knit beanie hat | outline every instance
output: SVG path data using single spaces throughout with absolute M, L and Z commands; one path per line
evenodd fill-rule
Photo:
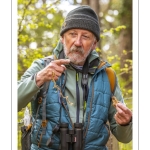
M 93 33 L 96 37 L 97 41 L 99 41 L 100 37 L 100 32 L 99 21 L 97 16 L 93 9 L 90 8 L 90 7 L 86 5 L 81 5 L 83 6 L 80 6 L 74 9 L 68 13 L 61 29 L 60 34 L 62 37 L 63 33 L 64 33 L 70 29 L 75 29 L 75 28 L 88 30 L 89 31 Z

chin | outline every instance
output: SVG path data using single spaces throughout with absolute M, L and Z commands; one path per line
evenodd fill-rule
M 70 59 L 71 62 L 76 65 L 81 65 L 81 67 L 84 63 L 82 58 L 81 62 L 79 59 Z
M 72 55 L 68 55 L 68 57 L 72 63 L 76 65 L 80 65 L 84 64 L 85 58 L 84 60 L 83 56 L 75 54 L 70 54 Z

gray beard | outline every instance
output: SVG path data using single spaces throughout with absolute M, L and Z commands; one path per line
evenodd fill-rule
M 72 63 L 76 65 L 78 65 L 82 63 L 83 65 L 85 61 L 88 56 L 91 52 L 92 51 L 91 48 L 93 45 L 93 43 L 89 50 L 87 54 L 85 56 L 84 51 L 81 47 L 77 47 L 77 49 L 74 48 L 76 47 L 71 47 L 69 51 L 70 52 L 81 52 L 79 53 L 84 54 L 84 56 L 79 62 L 79 59 L 75 59 L 78 61 L 74 61 L 73 62 L 74 58 L 72 59 L 71 57 L 69 58 L 66 53 L 67 50 L 65 42 L 64 44 L 64 53 L 67 59 L 68 57 Z

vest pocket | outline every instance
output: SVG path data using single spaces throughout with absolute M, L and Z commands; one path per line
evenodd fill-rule
M 36 146 L 48 148 L 58 149 L 60 142 L 59 138 L 59 134 L 58 133 L 54 134 L 52 134 L 54 124 L 52 125 L 49 120 L 47 123 L 47 125 L 45 129 L 46 131 L 43 135 L 42 131 L 43 133 L 42 121 L 41 119 L 37 119 L 35 124 L 33 128 L 32 136 L 30 137 L 32 137 L 32 141 L 31 141 L 32 143 L 38 145 Z M 51 139 L 52 143 L 52 144 L 47 145 L 48 141 L 49 143 Z
M 48 121 L 46 127 L 44 127 L 44 131 L 45 130 L 47 131 L 43 132 L 42 121 L 41 119 L 37 119 L 35 124 L 33 128 L 32 137 L 32 142 L 40 147 L 42 146 L 46 146 L 46 143 L 49 137 L 51 137 L 52 133 L 52 128 L 50 123 Z

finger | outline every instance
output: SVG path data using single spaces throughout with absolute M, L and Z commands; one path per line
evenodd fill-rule
M 125 125 L 129 123 L 131 119 L 129 116 L 123 116 L 125 117 L 120 116 L 117 112 L 114 117 L 117 123 L 121 125 Z
M 125 119 L 126 115 L 125 117 L 125 114 L 123 115 L 117 112 L 115 115 L 117 116 L 117 118 L 121 119 L 119 120 Z
M 57 61 L 53 61 L 46 67 L 50 70 L 54 70 L 61 73 L 65 71 L 66 69 L 67 68 L 63 65 L 59 65 L 55 62 Z
M 53 70 L 53 77 L 56 77 L 54 76 L 59 77 L 60 77 L 62 73 L 59 72 L 55 70 Z
M 66 69 L 65 65 L 61 65 L 62 68 L 63 66 L 64 70 L 66 70 Z
M 125 104 L 120 102 L 121 103 L 117 103 L 117 106 L 121 109 L 125 109 L 126 108 Z
M 60 73 L 56 73 L 56 71 L 55 70 L 51 70 L 49 73 L 49 79 L 52 80 L 57 80 L 59 75 L 58 74 Z M 56 76 L 56 74 L 57 74 L 57 75 Z
M 114 117 L 117 123 L 120 124 L 122 123 L 122 121 L 116 113 Z
M 131 110 L 122 103 L 117 103 L 116 106 L 117 111 L 121 113 L 124 112 L 122 113 L 127 113 L 127 114 L 131 112 Z
M 116 107 L 117 111 L 116 115 L 120 118 L 124 120 L 125 122 L 129 122 L 131 120 L 132 116 L 132 112 L 126 107 L 127 110 L 120 109 L 119 107 Z
M 52 77 L 53 82 L 55 79 L 55 81 L 58 80 L 59 77 L 55 75 L 55 76 Z
M 55 74 L 54 69 L 53 71 L 52 69 L 48 71 L 48 75 L 47 73 L 49 79 L 51 80 L 55 78 Z
M 123 110 L 116 106 L 116 108 L 118 116 L 125 118 L 125 117 L 129 115 L 127 112 L 128 111 L 123 111 Z
M 54 71 L 61 73 L 62 74 L 66 69 L 67 68 L 63 65 L 59 66 L 56 64 L 54 64 L 52 68 L 54 69 L 52 70 L 56 70 Z
M 70 60 L 68 59 L 60 59 L 58 60 L 54 60 L 57 65 L 61 66 L 62 65 L 66 65 L 70 63 Z
M 61 73 L 65 71 L 66 69 L 65 65 L 60 65 L 62 66 L 59 66 L 55 68 L 56 70 L 57 71 Z

